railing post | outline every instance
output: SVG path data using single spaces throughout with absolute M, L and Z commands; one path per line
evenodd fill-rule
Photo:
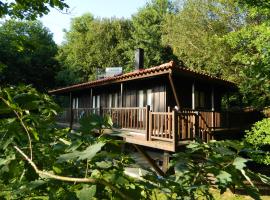
M 178 141 L 177 134 L 177 114 L 175 110 L 173 110 L 172 113 L 172 133 L 173 145 L 173 149 L 175 153 L 176 149 Z
M 148 140 L 151 141 L 152 140 L 151 135 L 152 137 L 152 129 L 153 131 L 152 123 L 153 117 L 151 112 L 150 110 L 148 115 L 149 117 L 148 132 Z
M 199 118 L 199 113 L 197 110 L 195 113 L 194 111 L 195 117 L 195 121 L 194 125 L 195 131 L 195 139 L 197 136 L 198 138 L 200 133 Z
M 148 142 L 149 138 L 149 125 L 150 127 L 149 120 L 150 116 L 149 115 L 150 107 L 148 104 L 146 107 L 146 133 L 145 137 Z

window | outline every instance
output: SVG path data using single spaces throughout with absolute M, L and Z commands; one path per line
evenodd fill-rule
M 147 92 L 146 96 L 147 94 L 146 99 L 147 97 L 146 102 L 147 100 L 146 104 L 150 106 L 150 110 L 152 110 L 153 103 L 152 96 L 152 89 L 147 89 L 146 94 Z
M 144 94 L 143 90 L 139 90 L 139 101 L 138 105 L 140 108 L 144 107 L 144 101 L 143 103 L 144 97 L 143 93 Z
M 203 91 L 195 91 L 195 108 L 206 108 L 206 104 L 205 97 L 206 99 L 205 92 Z
M 73 98 L 73 103 L 72 107 L 73 109 L 77 109 L 79 106 L 79 104 L 78 97 L 74 97 L 76 98 Z
M 112 108 L 112 94 L 109 94 L 108 101 L 108 108 Z
M 118 94 L 116 92 L 114 95 L 114 106 L 113 104 L 114 107 L 118 107 Z
M 100 109 L 100 95 L 96 95 L 92 97 L 92 108 L 94 109 L 93 112 L 93 113 L 97 113 L 98 109 L 99 107 Z

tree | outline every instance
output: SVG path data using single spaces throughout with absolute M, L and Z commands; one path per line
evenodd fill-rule
M 30 19 L 32 20 L 42 16 L 49 13 L 49 9 L 50 7 L 55 8 L 62 10 L 69 7 L 68 6 L 64 1 L 65 0 L 41 0 L 37 1 L 29 0 L 22 0 L 8 1 L 4 1 L 0 0 L 0 18 L 5 17 L 3 16 L 8 15 L 14 18 L 26 19 Z
M 136 48 L 143 48 L 145 53 L 145 67 L 149 67 L 158 65 L 169 61 L 173 59 L 173 60 L 177 61 L 177 58 L 173 55 L 171 47 L 167 45 L 162 45 L 162 26 L 165 19 L 168 14 L 174 12 L 174 8 L 172 2 L 168 0 L 153 0 L 147 3 L 145 7 L 141 8 L 136 14 L 132 16 L 132 23 L 134 27 L 132 34 L 132 39 L 130 45 L 130 53 L 133 57 L 133 53 Z
M 228 33 L 224 39 L 234 53 L 231 58 L 231 62 L 236 66 L 237 74 L 232 76 L 239 85 L 242 94 L 245 105 L 252 105 L 259 108 L 270 105 L 270 93 L 269 95 L 270 87 L 270 39 L 270 10 L 265 1 L 261 1 L 261 5 L 258 5 L 258 1 L 251 2 L 246 0 L 247 4 L 242 5 L 246 10 L 246 14 L 244 19 L 244 26 L 240 29 L 236 31 Z M 244 1 L 239 1 L 243 3 Z
M 19 21 L 9 20 L 0 27 L 0 43 L 1 47 L 0 52 L 0 71 L 1 75 L 0 80 L 0 84 L 9 84 L 16 85 L 20 83 L 31 84 L 37 88 L 42 89 L 54 87 L 54 77 L 59 65 L 54 58 L 57 52 L 57 46 L 53 40 L 52 35 L 39 21 Z
M 58 80 L 63 84 L 68 84 L 60 77 L 65 77 L 67 73 L 71 76 L 76 76 L 75 82 L 85 81 L 96 78 L 97 69 L 103 70 L 107 67 L 113 67 L 118 66 L 127 67 L 130 62 L 127 57 L 126 53 L 128 48 L 127 45 L 132 27 L 129 20 L 111 18 L 113 19 L 101 19 L 95 18 L 90 14 L 86 14 L 77 18 L 72 21 L 71 30 L 66 33 L 66 41 L 60 49 L 59 52 L 58 58 L 63 67 L 62 71 L 58 75 Z
M 227 76 L 230 71 L 231 67 L 230 59 L 233 52 L 230 52 L 230 49 L 226 43 L 221 38 L 230 31 L 239 29 L 239 22 L 241 14 L 235 8 L 235 4 L 234 0 L 228 1 L 212 0 L 208 1 L 200 0 L 193 0 L 189 1 L 181 1 L 181 3 L 178 7 L 180 8 L 178 12 L 167 16 L 166 21 L 163 25 L 163 40 L 164 44 L 172 46 L 174 54 L 185 63 L 187 67 L 195 69 L 199 71 L 204 71 L 217 76 L 222 76 L 229 78 L 231 78 Z

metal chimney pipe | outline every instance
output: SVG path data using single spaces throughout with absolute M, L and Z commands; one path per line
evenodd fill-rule
M 136 48 L 135 55 L 135 70 L 138 70 L 143 69 L 144 61 L 144 50 L 142 48 L 138 48 L 137 50 Z

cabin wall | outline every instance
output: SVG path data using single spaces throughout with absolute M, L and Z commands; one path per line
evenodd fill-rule
M 167 97 L 166 92 L 167 90 L 166 81 L 164 81 L 164 77 L 160 77 L 151 79 L 143 80 L 138 80 L 126 82 L 123 83 L 123 107 L 144 107 L 149 104 L 151 110 L 157 112 L 162 112 L 166 111 L 167 103 Z M 73 103 L 72 101 L 73 108 L 94 108 L 101 107 L 105 108 L 116 107 L 122 107 L 121 102 L 121 83 L 96 87 L 92 89 L 92 100 L 91 97 L 91 89 L 87 89 L 79 91 L 73 92 Z
M 217 87 L 212 83 L 204 81 L 196 80 L 190 79 L 192 78 L 178 76 L 174 76 L 173 79 L 175 89 L 177 94 L 181 109 L 192 109 L 192 88 L 193 82 L 195 85 L 195 109 L 198 110 L 202 109 L 203 110 L 211 110 L 212 108 L 212 93 L 212 88 L 214 88 L 214 107 L 217 111 L 221 110 L 221 102 L 222 96 L 224 92 L 224 88 L 221 88 Z M 168 88 L 167 86 L 167 95 L 168 93 L 167 99 L 168 105 L 172 108 L 176 107 L 176 103 L 174 95 L 170 83 Z

